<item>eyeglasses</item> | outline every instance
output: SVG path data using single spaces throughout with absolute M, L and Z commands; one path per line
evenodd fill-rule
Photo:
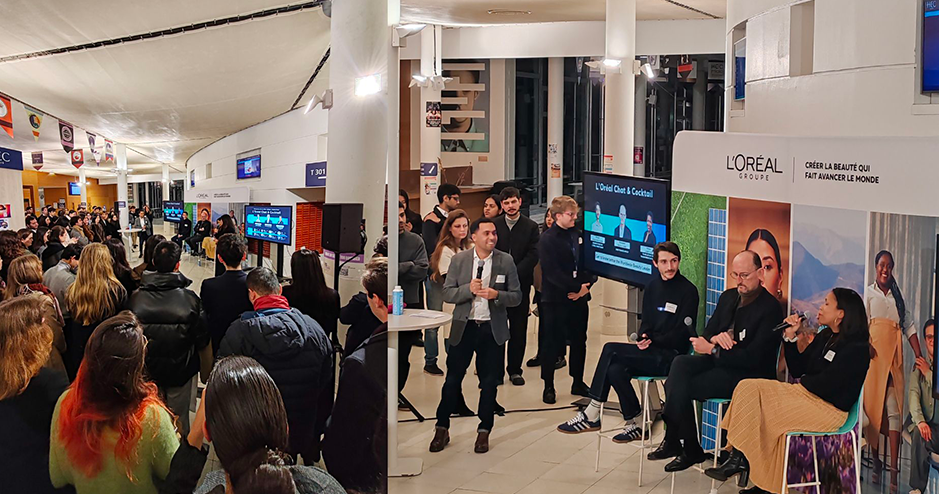
M 933 340 L 935 339 L 935 335 L 927 334 L 923 337 L 927 340 Z
M 560 213 L 560 215 L 572 217 L 576 217 L 577 213 L 578 212 L 572 211 L 565 211 L 567 212 Z
M 759 269 L 753 271 L 745 273 L 731 273 L 731 278 L 740 281 L 748 279 L 752 274 L 759 270 Z

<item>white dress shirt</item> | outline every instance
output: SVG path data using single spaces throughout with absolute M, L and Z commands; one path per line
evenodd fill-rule
M 879 318 L 884 318 L 896 322 L 899 326 L 900 317 L 894 296 L 892 291 L 888 290 L 886 294 L 878 288 L 876 281 L 869 286 L 865 292 L 865 301 L 870 319 Z M 901 328 L 904 332 L 907 338 L 918 333 L 911 313 L 907 309 L 905 317 L 906 328 Z
M 475 296 L 473 302 L 473 306 L 470 311 L 469 320 L 484 321 L 489 321 L 491 318 L 489 307 L 489 300 L 480 296 Z M 492 272 L 493 256 L 491 252 L 486 259 L 482 260 L 483 264 L 483 270 L 481 279 L 483 288 L 489 288 Z M 473 250 L 473 279 L 476 279 L 476 275 L 480 261 L 481 260 L 475 248 Z

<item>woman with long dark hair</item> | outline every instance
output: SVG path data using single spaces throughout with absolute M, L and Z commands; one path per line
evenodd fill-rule
M 890 450 L 891 491 L 898 489 L 898 465 L 905 405 L 904 394 L 906 389 L 903 362 L 903 335 L 907 338 L 916 358 L 917 366 L 931 373 L 923 357 L 913 315 L 908 310 L 903 296 L 894 274 L 895 262 L 892 252 L 882 250 L 875 255 L 874 282 L 865 290 L 865 303 L 870 321 L 871 341 L 878 354 L 873 360 L 864 391 L 864 408 L 869 421 L 864 431 L 874 459 L 871 479 L 874 484 L 881 483 L 882 462 L 877 454 L 879 449 L 879 437 L 881 433 L 887 436 Z
M 138 283 L 134 278 L 134 273 L 128 262 L 124 242 L 119 238 L 112 237 L 103 243 L 107 247 L 112 259 L 112 268 L 115 276 L 129 295 L 138 288 Z
M 24 253 L 25 248 L 15 231 L 7 230 L 0 232 L 0 261 L 2 261 L 2 266 L 0 266 L 0 279 L 4 280 L 6 279 L 9 266 L 13 259 L 17 258 Z
M 49 471 L 53 486 L 73 485 L 78 494 L 106 492 L 156 492 L 155 479 L 166 479 L 172 458 L 179 445 L 171 414 L 160 398 L 155 384 L 148 381 L 145 375 L 145 359 L 147 340 L 139 323 L 133 313 L 124 311 L 100 324 L 88 340 L 83 361 L 73 384 L 60 398 L 52 419 Z
M 241 235 L 232 217 L 226 214 L 218 218 L 217 223 L 217 227 L 214 235 L 215 239 L 219 239 L 224 235 L 229 233 L 239 235 Z M 220 262 L 216 259 L 215 266 L 215 276 L 219 276 L 225 272 L 225 268 L 224 263 Z
M 160 234 L 149 236 L 141 249 L 143 256 L 143 262 L 132 270 L 133 280 L 139 285 L 144 271 L 152 271 L 155 269 L 152 264 L 154 250 L 158 244 L 166 240 L 164 236 Z
M 120 240 L 121 236 L 120 232 L 121 228 L 119 217 L 115 211 L 109 214 L 108 220 L 104 226 L 106 236 L 111 238 Z
M 283 287 L 282 293 L 292 307 L 296 308 L 318 322 L 330 338 L 337 330 L 340 307 L 340 298 L 337 291 L 328 287 L 324 275 L 320 256 L 317 252 L 303 248 L 298 250 L 292 255 L 290 264 L 291 268 L 292 283 Z
M 40 226 L 37 230 L 33 237 L 32 245 L 28 249 L 34 254 L 41 259 L 42 253 L 45 250 L 50 230 L 44 226 Z
M 32 294 L 18 297 L 0 303 L 0 362 L 4 363 L 0 369 L 0 435 L 3 439 L 0 443 L 0 476 L 3 480 L 3 492 L 26 492 L 40 494 L 50 494 L 64 492 L 54 488 L 50 479 L 49 462 L 50 427 L 57 399 L 68 386 L 68 381 L 64 372 L 55 370 L 46 364 L 50 353 L 56 351 L 53 346 L 53 336 L 44 323 L 43 295 Z
M 826 297 L 816 316 L 822 329 L 801 353 L 797 344 L 802 324 L 800 315 L 792 315 L 784 321 L 790 325 L 784 332 L 784 352 L 791 374 L 801 378 L 800 383 L 792 384 L 769 379 L 745 379 L 738 384 L 722 424 L 727 431 L 727 446 L 733 448 L 730 457 L 719 467 L 706 469 L 707 476 L 723 481 L 734 475 L 741 474 L 744 480 L 751 479 L 756 486 L 742 493 L 781 492 L 784 472 L 786 433 L 799 431 L 830 432 L 837 430 L 844 424 L 851 409 L 859 400 L 873 352 L 864 302 L 854 290 L 835 287 Z
M 66 228 L 59 226 L 55 226 L 49 230 L 48 240 L 45 248 L 42 253 L 41 258 L 44 272 L 54 266 L 61 260 L 62 252 L 66 246 L 72 243 L 71 239 Z

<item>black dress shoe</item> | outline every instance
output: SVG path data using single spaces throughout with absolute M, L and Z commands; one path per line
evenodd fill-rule
M 679 456 L 682 452 L 681 447 L 673 447 L 663 440 L 658 447 L 647 455 L 647 459 L 651 461 L 656 461 L 663 460 Z
M 556 393 L 554 388 L 546 388 L 543 393 L 543 402 L 547 404 L 556 404 Z
M 521 386 L 525 384 L 525 381 L 522 375 L 518 374 L 515 374 L 510 376 L 510 380 L 514 386 Z
M 564 356 L 559 356 L 555 364 L 555 369 L 560 369 L 566 366 L 567 362 Z
M 714 457 L 710 454 L 705 453 L 697 457 L 691 457 L 683 453 L 664 466 L 665 472 L 670 473 L 683 471 L 695 465 Z
M 571 394 L 583 397 L 590 397 L 590 388 L 586 384 L 582 382 L 577 383 L 573 384 L 571 390 Z
M 451 416 L 468 417 L 472 417 L 477 414 L 469 408 L 464 402 L 462 405 L 457 407 L 451 414 Z
M 751 488 L 738 491 L 739 494 L 771 494 L 770 492 L 762 489 L 756 486 L 751 487 Z
M 727 460 L 717 467 L 705 469 L 705 474 L 711 478 L 719 481 L 724 482 L 735 475 L 740 474 L 741 476 L 740 482 L 745 486 L 749 475 L 749 465 L 745 456 L 739 451 L 734 449 Z
M 536 355 L 536 356 L 530 359 L 526 362 L 526 367 L 532 368 L 533 367 L 540 367 L 541 365 L 540 361 L 539 356 Z

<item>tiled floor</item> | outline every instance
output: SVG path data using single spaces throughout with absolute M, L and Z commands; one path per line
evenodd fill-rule
M 474 417 L 452 419 L 450 444 L 441 453 L 429 453 L 428 447 L 434 433 L 434 416 L 444 378 L 423 374 L 423 349 L 415 348 L 411 354 L 411 374 L 404 393 L 428 419 L 420 424 L 409 412 L 401 411 L 399 417 L 399 457 L 423 458 L 423 473 L 417 477 L 389 479 L 389 489 L 392 494 L 469 494 L 473 493 L 524 494 L 666 494 L 671 492 L 672 477 L 663 471 L 664 462 L 644 462 L 642 487 L 638 486 L 640 449 L 633 445 L 619 445 L 606 438 L 599 443 L 602 451 L 599 471 L 595 471 L 597 440 L 596 433 L 568 435 L 557 432 L 556 426 L 572 417 L 575 409 L 568 405 L 576 398 L 569 394 L 571 379 L 567 374 L 567 368 L 557 371 L 558 405 L 544 405 L 541 400 L 542 384 L 536 369 L 525 369 L 526 385 L 517 387 L 508 382 L 499 388 L 498 401 L 509 411 L 504 418 L 497 416 L 490 441 L 490 451 L 482 456 L 473 452 L 478 420 Z M 588 385 L 604 342 L 622 339 L 600 335 L 602 308 L 598 306 L 602 298 L 599 285 L 591 304 L 586 378 Z M 708 493 L 711 487 L 711 479 L 693 469 L 674 476 L 674 493 Z M 476 378 L 470 372 L 464 381 L 463 390 L 470 408 L 476 409 L 479 395 Z M 536 353 L 536 317 L 530 317 L 527 359 Z M 604 416 L 604 429 L 618 428 L 622 420 L 617 410 L 607 410 Z M 717 485 L 719 493 L 736 493 L 740 489 L 733 481 Z M 901 493 L 910 492 L 904 484 L 908 477 L 909 463 L 906 459 L 901 467 Z M 654 426 L 653 447 L 660 442 L 664 433 L 662 422 L 658 421 Z M 886 485 L 874 486 L 864 482 L 863 493 L 887 492 Z M 903 458 L 910 457 L 906 445 Z

